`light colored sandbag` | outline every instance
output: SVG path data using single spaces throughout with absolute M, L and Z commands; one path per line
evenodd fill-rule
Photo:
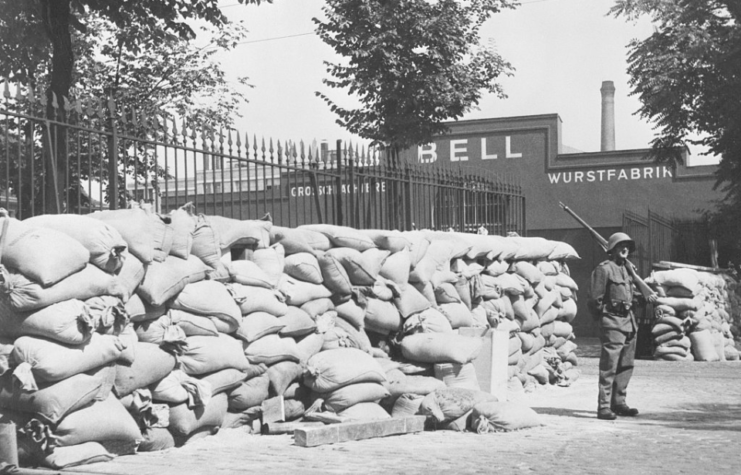
M 346 296 L 352 294 L 352 284 L 347 272 L 337 257 L 327 252 L 318 257 L 318 260 L 322 274 L 323 284 L 337 296 Z
M 284 328 L 284 324 L 275 316 L 265 312 L 255 312 L 241 317 L 241 322 L 235 336 L 243 340 L 248 343 L 250 343 L 266 335 L 279 333 Z
M 173 323 L 179 327 L 186 336 L 218 336 L 218 330 L 214 320 L 209 317 L 195 314 L 181 310 L 173 309 L 169 309 L 168 314 Z M 237 329 L 228 328 L 230 329 L 223 333 L 231 333 Z M 214 319 L 222 323 L 223 320 Z
M 300 308 L 309 314 L 312 318 L 316 320 L 320 316 L 329 311 L 334 309 L 334 304 L 331 299 L 327 298 L 322 298 L 314 300 L 304 303 Z
M 507 261 L 499 260 L 495 260 L 488 264 L 484 271 L 487 274 L 491 276 L 496 277 L 503 274 L 507 272 L 510 266 L 510 265 Z
M 408 282 L 412 264 L 411 253 L 407 251 L 394 252 L 386 258 L 379 272 L 380 276 L 393 282 L 400 286 L 407 285 Z
M 186 403 L 175 405 L 170 408 L 170 423 L 167 429 L 176 437 L 184 437 L 196 432 L 201 429 L 209 427 L 220 427 L 227 412 L 228 408 L 228 398 L 225 392 L 211 398 L 206 406 L 202 408 L 190 409 Z
M 185 352 L 179 358 L 181 368 L 187 375 L 200 375 L 220 370 L 226 368 L 234 368 L 246 371 L 250 369 L 250 362 L 245 358 L 241 341 L 228 335 L 220 334 L 216 337 L 200 336 L 188 337 Z
M 298 348 L 296 341 L 292 338 L 282 338 L 277 334 L 268 334 L 248 344 L 244 344 L 244 354 L 250 363 L 255 364 L 263 363 L 267 365 L 271 365 L 283 361 L 290 361 L 299 362 L 302 355 Z
M 435 379 L 436 378 L 444 382 L 447 387 L 468 388 L 468 389 L 479 390 L 480 388 L 475 368 L 473 363 L 459 364 L 453 363 L 434 364 Z
M 196 255 L 192 255 L 186 260 L 171 255 L 163 262 L 154 262 L 148 266 L 143 280 L 136 292 L 144 301 L 155 307 L 162 306 L 169 300 L 177 295 L 190 283 L 202 281 L 206 276 L 208 268 Z
M 399 287 L 399 295 L 394 297 L 393 301 L 399 311 L 400 315 L 405 319 L 412 315 L 423 311 L 431 307 L 432 303 L 413 286 L 409 284 Z
M 153 261 L 162 262 L 169 253 L 172 246 L 174 236 L 172 228 L 168 224 L 169 219 L 139 208 L 97 211 L 88 216 L 102 221 L 116 229 L 127 243 L 129 252 L 145 264 L 148 264 Z
M 408 393 L 402 393 L 395 401 L 391 413 L 392 418 L 403 418 L 412 416 L 417 414 L 420 406 L 425 396 L 424 395 Z
M 444 424 L 459 418 L 471 410 L 477 403 L 488 401 L 497 401 L 496 396 L 483 391 L 464 388 L 446 388 L 436 390 L 425 397 L 420 405 L 419 412 L 421 414 L 429 416 L 438 424 Z
M 81 345 L 65 345 L 52 341 L 34 337 L 24 336 L 15 340 L 11 360 L 17 365 L 22 365 L 15 369 L 14 374 L 25 384 L 25 378 L 30 376 L 31 372 L 36 381 L 56 382 L 79 373 L 91 370 L 112 362 L 119 358 L 125 347 L 119 338 L 115 336 L 93 333 L 89 341 Z M 24 377 L 23 372 L 28 372 Z
M 379 363 L 369 354 L 354 348 L 339 348 L 320 352 L 309 359 L 307 363 L 303 383 L 317 393 L 327 393 L 351 384 L 366 382 L 382 383 L 386 381 L 385 373 Z
M 285 250 L 287 256 L 293 254 L 301 252 L 326 251 L 332 247 L 330 240 L 322 233 L 306 229 L 297 229 L 278 226 L 273 226 L 270 230 L 270 244 L 281 243 Z
M 238 387 L 248 378 L 248 374 L 235 368 L 224 368 L 224 369 L 202 376 L 198 376 L 198 378 L 202 383 L 206 383 L 211 387 L 212 396 L 230 391 Z
M 95 463 L 106 462 L 115 458 L 118 454 L 113 454 L 107 451 L 103 445 L 97 442 L 88 442 L 67 447 L 56 447 L 52 453 L 45 456 L 41 464 L 42 466 L 56 470 L 60 470 Z
M 353 324 L 338 316 L 335 320 L 334 328 L 330 328 L 325 334 L 325 344 L 322 349 L 328 349 L 338 347 L 356 348 L 370 354 L 372 346 L 368 336 L 363 328 L 356 328 Z M 337 337 L 336 345 L 331 345 L 329 341 L 333 335 Z
M 41 215 L 28 218 L 23 222 L 32 226 L 47 228 L 63 233 L 74 239 L 84 246 L 90 254 L 90 263 L 109 273 L 115 273 L 122 265 L 122 253 L 127 247 L 127 243 L 118 231 L 104 222 L 84 215 L 66 214 L 62 215 Z
M 41 384 L 37 391 L 24 391 L 14 380 L 11 374 L 7 374 L 0 379 L 0 408 L 28 413 L 32 414 L 43 422 L 54 425 L 67 415 L 87 405 L 96 399 L 106 396 L 111 386 L 111 376 L 116 370 L 111 367 L 103 367 L 90 373 L 80 373 L 64 379 L 58 382 Z
M 412 361 L 424 363 L 457 363 L 464 364 L 473 360 L 481 350 L 482 342 L 481 338 L 470 337 L 447 333 L 416 333 L 404 337 L 401 343 L 402 355 Z
M 246 315 L 252 313 L 262 311 L 277 316 L 285 315 L 287 311 L 287 306 L 284 295 L 276 289 L 268 289 L 260 287 L 252 287 L 234 283 L 226 285 L 239 308 L 242 315 Z
M 246 247 L 258 249 L 262 249 L 268 247 L 270 240 L 270 231 L 272 227 L 272 222 L 263 220 L 242 220 L 224 217 L 216 215 L 208 215 L 207 220 L 219 237 L 220 247 L 222 251 L 235 247 Z
M 566 322 L 557 320 L 555 323 L 554 333 L 553 334 L 557 337 L 567 338 L 566 339 L 570 338 L 573 333 L 573 328 L 571 324 Z
M 274 287 L 276 287 L 284 271 L 285 263 L 285 251 L 282 245 L 279 243 L 263 249 L 258 249 L 254 251 L 251 258 L 265 273 Z
M 547 260 L 556 261 L 561 260 L 580 259 L 579 255 L 573 247 L 569 244 L 565 242 L 561 241 L 556 241 L 556 245 L 549 255 Z
M 83 269 L 90 260 L 90 252 L 78 241 L 62 232 L 50 228 L 33 226 L 13 218 L 0 218 L 0 230 L 4 222 L 8 222 L 7 233 L 0 263 L 10 270 L 21 274 L 30 280 L 46 287 L 57 283 L 69 276 Z
M 116 273 L 117 278 L 125 290 L 125 294 L 129 296 L 129 298 L 134 295 L 136 290 L 143 280 L 145 275 L 146 269 L 139 259 L 127 251 L 123 251 L 121 255 L 122 266 Z M 127 298 L 124 303 L 129 299 Z
M 129 296 L 127 290 L 116 277 L 90 264 L 86 264 L 82 270 L 71 275 L 51 286 L 44 287 L 20 274 L 6 272 L 3 277 L 5 290 L 0 296 L 0 300 L 4 301 L 3 305 L 10 305 L 16 312 L 31 311 L 72 299 L 85 300 L 96 296 L 107 295 L 117 297 L 124 301 L 128 300 Z
M 475 321 L 472 313 L 463 303 L 447 303 L 439 305 L 439 310 L 449 319 L 452 329 L 457 329 L 463 327 L 469 327 L 474 326 Z
M 701 307 L 701 303 L 694 299 L 681 298 L 673 297 L 657 297 L 656 304 L 661 305 L 666 305 L 672 307 L 675 311 L 679 312 L 685 310 L 696 310 Z
M 211 389 L 210 385 L 200 383 L 196 378 L 188 375 L 180 369 L 175 369 L 168 374 L 163 378 L 149 386 L 152 396 L 152 401 L 174 404 L 178 404 L 188 402 L 192 405 L 201 405 L 211 397 Z
M 195 213 L 195 209 L 191 202 L 179 208 L 171 211 L 168 215 L 173 233 L 172 245 L 170 249 L 170 255 L 185 259 L 189 258 L 193 242 L 193 237 L 197 224 L 197 217 Z
M 181 290 L 170 304 L 170 308 L 182 310 L 199 315 L 214 317 L 230 323 L 234 323 L 238 326 L 242 319 L 242 312 L 228 286 L 219 282 L 207 280 L 189 283 Z
M 205 215 L 199 214 L 196 219 L 196 227 L 192 234 L 191 256 L 197 257 L 205 264 L 214 270 L 220 266 L 220 260 L 222 256 L 221 242 L 217 227 L 213 226 Z
M 392 303 L 373 298 L 368 298 L 367 303 L 364 322 L 364 326 L 369 330 L 382 335 L 386 335 L 398 331 L 401 326 L 402 321 L 401 316 L 396 306 Z
M 414 314 L 403 322 L 402 329 L 404 334 L 407 335 L 414 333 L 453 333 L 454 331 L 449 318 L 443 313 L 435 307 L 431 307 L 420 312 Z
M 351 285 L 364 286 L 371 286 L 374 282 L 381 268 L 374 265 L 370 265 L 365 258 L 364 254 L 355 249 L 347 247 L 336 247 L 330 250 L 325 253 L 335 258 L 344 268 L 350 281 Z
M 689 337 L 691 342 L 691 347 L 692 353 L 696 361 L 719 361 L 720 357 L 717 353 L 711 331 L 707 330 L 703 330 L 701 331 L 697 331 L 690 333 Z
M 687 268 L 677 268 L 679 269 L 674 269 L 659 271 L 653 271 L 651 275 L 645 280 L 649 283 L 655 283 L 665 287 L 675 287 L 673 286 L 683 287 L 688 290 L 692 291 L 696 289 L 700 282 L 699 274 L 696 270 Z
M 279 332 L 280 336 L 285 337 L 292 337 L 297 338 L 312 333 L 316 330 L 316 324 L 309 314 L 300 308 L 289 305 L 286 314 L 279 317 L 279 323 L 283 325 L 283 327 Z
M 9 339 L 4 337 L 0 337 L 0 376 L 4 375 L 11 368 L 10 356 L 12 353 L 14 345 L 14 339 Z
M 383 409 L 379 404 L 372 402 L 362 402 L 349 407 L 344 410 L 339 412 L 337 416 L 349 421 L 368 421 L 390 419 L 391 417 L 386 410 Z
M 151 320 L 155 320 L 166 314 L 168 310 L 165 305 L 154 306 L 143 300 L 140 296 L 135 294 L 125 303 L 125 309 L 132 322 L 142 322 Z
M 568 275 L 562 272 L 557 274 L 555 283 L 559 286 L 568 288 L 574 292 L 578 292 L 578 286 L 574 280 Z
M 70 414 L 63 418 L 54 431 L 55 441 L 59 447 L 67 447 L 88 442 L 105 442 L 114 441 L 131 443 L 133 449 L 141 439 L 142 435 L 135 421 L 112 393 L 104 400 L 96 402 L 91 405 Z
M 307 252 L 299 252 L 285 257 L 285 261 L 284 272 L 295 279 L 315 284 L 323 284 L 323 279 L 321 269 L 317 258 L 313 253 Z
M 491 432 L 504 432 L 542 426 L 544 425 L 535 411 L 529 407 L 521 403 L 515 402 L 498 402 L 491 401 L 476 404 L 473 408 L 473 412 L 471 418 L 473 430 L 480 434 Z
M 269 275 L 254 262 L 250 260 L 233 260 L 229 268 L 231 273 L 231 281 L 244 285 L 268 288 L 273 288 L 275 286 Z
M 562 300 L 563 304 L 559 310 L 556 318 L 557 320 L 569 323 L 573 322 L 577 315 L 577 304 L 575 300 L 572 299 Z
M 525 261 L 519 261 L 514 263 L 513 263 L 511 271 L 516 274 L 520 276 L 526 280 L 534 287 L 540 283 L 545 277 L 543 273 L 534 265 L 529 262 Z
M 363 297 L 359 299 L 351 298 L 344 302 L 335 305 L 335 310 L 338 316 L 351 324 L 356 328 L 363 328 L 366 312 L 366 299 Z
M 439 231 L 423 230 L 421 231 L 428 240 L 430 240 L 431 246 L 439 242 L 444 242 L 452 245 L 451 259 L 467 257 L 474 247 L 474 242 L 478 236 L 466 233 L 453 232 L 449 231 Z M 477 255 L 483 252 L 482 247 L 479 242 L 476 242 L 476 250 L 472 252 Z
M 313 224 L 309 225 L 300 225 L 297 229 L 302 230 L 306 229 L 324 234 L 330 241 L 334 247 L 349 247 L 357 250 L 361 252 L 371 248 L 376 247 L 375 243 L 367 236 L 354 228 L 343 226 L 324 224 Z
M 444 282 L 434 288 L 435 303 L 439 304 L 454 303 L 462 303 L 461 297 L 453 283 Z M 458 281 L 456 279 L 456 284 Z M 468 301 L 470 302 L 470 298 Z
M 269 393 L 271 397 L 279 396 L 283 395 L 291 383 L 299 380 L 303 372 L 302 366 L 299 362 L 285 360 L 274 364 L 268 367 L 266 374 L 269 380 Z
M 374 403 L 378 403 L 384 398 L 389 396 L 388 390 L 381 384 L 374 382 L 364 382 L 346 385 L 331 392 L 324 397 L 324 405 L 330 411 L 338 413 L 348 408 L 357 404 L 370 402 Z
M 249 379 L 236 388 L 228 392 L 228 407 L 230 411 L 243 411 L 253 407 L 259 406 L 264 401 L 269 398 L 269 389 L 270 381 L 267 374 L 262 375 Z
M 507 239 L 511 240 L 520 246 L 513 258 L 515 260 L 547 260 L 556 247 L 556 242 L 539 237 L 532 237 L 508 236 Z
M 332 296 L 332 292 L 328 288 L 323 285 L 297 279 L 288 275 L 283 275 L 278 285 L 278 289 L 285 297 L 285 302 L 289 305 L 298 307 L 310 301 L 322 298 L 328 298 Z
M 396 230 L 389 230 L 367 229 L 358 231 L 370 238 L 378 248 L 389 251 L 393 253 L 403 251 L 411 247 L 412 243 L 404 235 L 404 234 Z
M 454 255 L 456 248 L 455 244 L 449 241 L 435 241 L 431 243 L 424 256 L 413 268 L 409 277 L 409 282 L 414 282 L 425 283 L 430 282 L 435 272 L 440 271 L 450 271 L 450 262 Z
M 409 247 L 410 266 L 414 268 L 425 255 L 430 245 L 430 242 L 421 231 L 406 231 L 402 233 L 407 240 L 411 243 L 411 247 Z
M 4 305 L 0 299 L 0 336 L 14 338 L 25 335 L 43 337 L 67 344 L 75 345 L 84 343 L 90 339 L 91 334 L 97 326 L 88 306 L 80 300 L 73 299 L 54 304 L 40 309 L 28 312 L 16 312 L 9 306 Z
M 141 342 L 137 342 L 136 357 L 132 365 L 126 365 L 120 364 L 116 365 L 116 374 L 113 388 L 114 392 L 118 398 L 122 398 L 127 395 L 138 389 L 144 388 L 159 381 L 168 375 L 175 368 L 176 360 L 173 355 L 163 350 L 156 344 Z

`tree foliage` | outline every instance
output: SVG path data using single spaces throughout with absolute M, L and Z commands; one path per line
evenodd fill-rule
M 738 240 L 741 197 L 741 3 L 736 0 L 617 0 L 610 12 L 616 16 L 634 20 L 643 16 L 650 16 L 655 28 L 654 34 L 643 40 L 633 40 L 629 45 L 629 71 L 633 93 L 638 95 L 642 104 L 638 113 L 656 124 L 657 134 L 652 143 L 654 155 L 663 160 L 677 160 L 677 151 L 690 144 L 706 147 L 709 153 L 721 157 L 716 184 L 726 192 L 726 198 L 712 214 L 715 236 L 729 244 L 736 260 L 741 256 Z
M 452 0 L 328 0 L 324 8 L 325 20 L 314 19 L 318 36 L 344 58 L 344 63 L 326 63 L 331 78 L 323 80 L 328 87 L 344 89 L 360 101 L 359 108 L 346 108 L 323 93 L 317 93 L 338 116 L 337 123 L 351 132 L 396 151 L 412 146 L 431 142 L 432 135 L 446 131 L 443 121 L 460 117 L 479 102 L 483 90 L 504 97 L 502 89 L 495 81 L 502 74 L 511 74 L 512 67 L 495 52 L 479 46 L 479 31 L 483 23 L 493 14 L 504 8 L 514 7 L 516 2 L 508 0 L 471 0 L 463 2 Z

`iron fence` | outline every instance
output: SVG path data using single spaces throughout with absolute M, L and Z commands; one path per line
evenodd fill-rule
M 275 224 L 291 227 L 308 223 L 324 223 L 366 228 L 407 230 L 417 228 L 475 231 L 482 227 L 494 235 L 515 232 L 525 236 L 525 201 L 520 184 L 511 177 L 502 177 L 484 170 L 399 163 L 388 159 L 382 150 L 338 141 L 334 144 L 259 138 L 231 130 L 217 130 L 166 114 L 118 108 L 112 100 L 46 100 L 46 96 L 30 88 L 16 87 L 14 94 L 6 80 L 3 91 L 4 107 L 0 109 L 0 204 L 20 218 L 49 213 L 88 213 L 96 210 L 124 208 L 135 202 L 148 202 L 162 214 L 191 201 L 199 213 L 254 220 L 269 213 Z

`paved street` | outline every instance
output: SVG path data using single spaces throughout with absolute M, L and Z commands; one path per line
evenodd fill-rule
M 688 473 L 741 474 L 741 362 L 718 363 L 637 361 L 628 401 L 642 412 L 638 418 L 621 418 L 614 422 L 597 420 L 594 412 L 597 396 L 597 358 L 593 357 L 596 347 L 581 342 L 580 365 L 582 376 L 570 388 L 543 387 L 531 394 L 512 394 L 512 399 L 526 402 L 540 414 L 546 426 L 517 432 L 484 434 L 439 431 L 305 448 L 295 446 L 290 435 L 265 436 L 251 435 L 241 429 L 231 429 L 181 448 L 162 452 L 120 457 L 110 462 L 71 469 L 74 473 L 158 475 L 217 474 L 252 472 L 264 474 L 293 473 L 518 473 L 619 474 Z

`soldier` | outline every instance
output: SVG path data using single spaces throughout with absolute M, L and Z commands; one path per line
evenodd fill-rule
M 634 294 L 634 281 L 638 279 L 631 263 L 626 264 L 629 253 L 635 250 L 635 243 L 627 234 L 619 232 L 612 235 L 608 241 L 607 251 L 610 258 L 597 266 L 591 274 L 590 304 L 595 316 L 599 320 L 601 349 L 599 373 L 598 419 L 613 420 L 618 416 L 635 417 L 639 411 L 626 405 L 627 386 L 632 375 L 636 347 L 637 323 L 631 308 Z

